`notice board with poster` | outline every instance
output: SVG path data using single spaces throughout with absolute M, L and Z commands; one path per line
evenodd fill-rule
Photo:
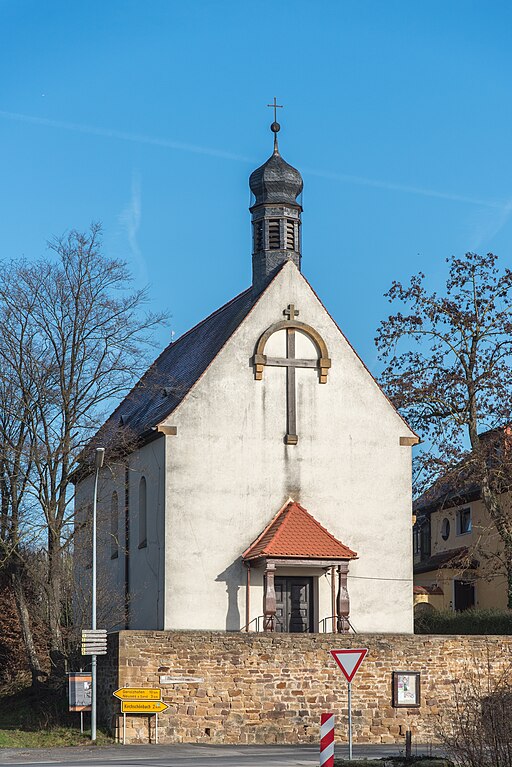
M 408 671 L 393 671 L 393 706 L 407 708 L 420 707 L 420 673 Z
M 68 687 L 69 705 L 69 711 L 91 711 L 92 703 L 92 676 L 90 672 L 71 672 L 69 675 Z

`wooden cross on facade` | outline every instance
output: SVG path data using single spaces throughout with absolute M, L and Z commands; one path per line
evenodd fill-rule
M 311 368 L 318 369 L 320 383 L 326 383 L 328 370 L 331 364 L 324 341 L 314 329 L 303 323 L 294 319 L 300 314 L 292 303 L 282 312 L 288 319 L 274 325 L 265 332 L 259 340 L 253 360 L 255 367 L 255 380 L 262 380 L 264 365 L 270 366 L 285 367 L 287 379 L 286 396 L 286 427 L 285 444 L 294 445 L 298 443 L 297 424 L 296 379 L 295 371 L 298 368 Z M 319 355 L 318 359 L 302 359 L 295 356 L 296 351 L 295 344 L 296 330 L 301 331 L 311 339 L 317 348 Z M 271 335 L 279 330 L 286 330 L 286 357 L 271 357 L 263 354 L 266 342 Z

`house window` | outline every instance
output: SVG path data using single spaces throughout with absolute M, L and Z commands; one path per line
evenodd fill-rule
M 429 517 L 419 517 L 413 528 L 413 552 L 416 557 L 420 556 L 421 560 L 428 558 L 431 554 L 431 525 Z
M 450 533 L 450 522 L 448 518 L 444 518 L 441 527 L 441 536 L 444 541 L 447 541 L 449 537 Z
M 471 510 L 468 506 L 467 508 L 461 509 L 457 512 L 457 534 L 462 535 L 471 532 L 472 527 L 471 516 Z
M 143 548 L 147 546 L 147 489 L 145 477 L 143 476 L 140 481 L 139 488 L 139 540 L 138 549 Z
M 413 532 L 413 551 L 414 555 L 418 555 L 421 553 L 420 542 L 420 531 L 418 525 L 414 525 Z
M 420 546 L 422 557 L 426 558 L 431 555 L 431 524 L 430 517 L 426 517 L 422 522 L 420 530 L 421 535 Z
M 118 529 L 119 525 L 119 518 L 118 497 L 117 492 L 114 491 L 111 499 L 111 514 L 110 518 L 111 528 L 111 559 L 114 559 L 118 557 L 118 549 L 119 533 Z

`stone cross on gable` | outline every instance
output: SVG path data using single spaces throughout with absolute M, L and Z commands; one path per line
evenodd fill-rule
M 299 315 L 299 310 L 296 310 L 294 304 L 289 304 L 287 308 L 288 309 L 283 310 L 283 314 L 290 320 Z
M 319 370 L 320 376 L 320 383 L 326 383 L 328 370 L 331 364 L 325 344 L 319 334 L 311 327 L 294 319 L 300 314 L 293 304 L 289 304 L 283 313 L 288 319 L 272 326 L 260 337 L 253 360 L 255 367 L 255 374 L 256 380 L 261 380 L 263 375 L 263 367 L 266 365 L 286 368 L 287 385 L 286 390 L 286 427 L 285 444 L 294 445 L 298 443 L 297 424 L 296 379 L 295 368 L 314 368 Z M 320 356 L 316 359 L 306 359 L 296 358 L 295 338 L 296 330 L 302 331 L 314 342 Z M 266 342 L 273 333 L 283 329 L 286 330 L 286 357 L 272 357 L 263 354 Z

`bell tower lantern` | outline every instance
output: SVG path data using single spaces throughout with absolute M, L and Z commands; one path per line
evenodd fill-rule
M 252 197 L 251 205 L 253 242 L 252 253 L 253 279 L 253 290 L 256 295 L 262 291 L 282 264 L 288 260 L 292 260 L 300 270 L 301 262 L 301 218 L 302 206 L 299 200 L 304 186 L 300 172 L 284 161 L 279 152 L 277 134 L 281 128 L 275 118 L 270 130 L 274 133 L 274 151 L 269 159 L 252 173 L 249 180 Z M 278 106 L 274 101 L 274 119 Z

